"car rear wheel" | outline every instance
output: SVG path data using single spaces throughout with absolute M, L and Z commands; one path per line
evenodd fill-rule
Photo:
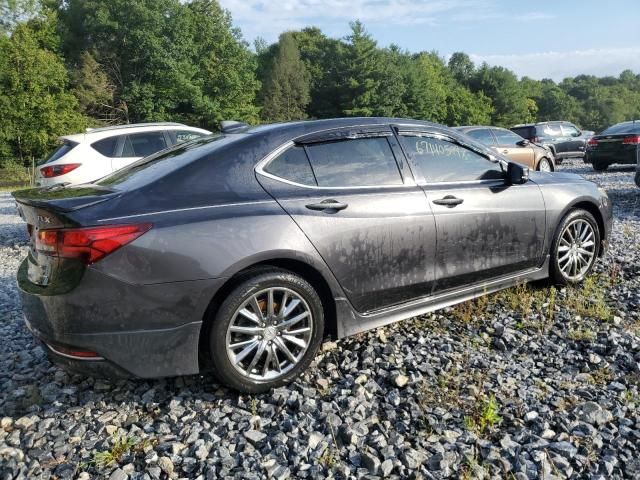
M 552 172 L 553 170 L 553 166 L 550 160 L 544 157 L 543 156 L 538 163 L 537 168 L 538 171 L 547 172 Z
M 215 373 L 223 383 L 241 392 L 256 393 L 287 384 L 307 368 L 315 355 L 321 342 L 324 328 L 324 319 L 322 303 L 316 291 L 306 280 L 286 270 L 266 269 L 250 274 L 235 287 L 220 306 L 212 322 L 210 333 L 210 350 Z
M 637 171 L 635 175 L 635 182 L 638 187 L 640 187 L 640 171 Z
M 600 161 L 595 160 L 593 161 L 592 162 L 592 166 L 595 171 L 604 171 L 608 169 L 609 165 L 608 163 Z
M 600 243 L 600 233 L 596 222 L 592 214 L 582 209 L 576 209 L 569 212 L 560 223 L 553 241 L 551 255 L 551 275 L 554 282 L 561 285 L 576 284 L 581 283 L 592 270 L 598 255 Z

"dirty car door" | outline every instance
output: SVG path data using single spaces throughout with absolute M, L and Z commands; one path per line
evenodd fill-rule
M 395 304 L 430 293 L 434 279 L 435 226 L 433 216 L 422 191 L 413 181 L 390 127 L 341 131 L 301 138 L 258 167 L 258 178 L 267 191 L 274 196 L 311 241 L 342 287 L 353 306 L 363 312 Z M 301 170 L 308 172 L 301 175 L 294 173 Z
M 530 181 L 522 185 L 507 185 L 500 164 L 490 161 L 488 156 L 443 134 L 405 130 L 399 130 L 399 138 L 431 206 L 435 217 L 437 233 L 436 266 L 436 290 L 440 291 L 480 282 L 540 265 L 543 258 L 543 246 L 545 234 L 545 209 L 542 195 L 538 186 Z

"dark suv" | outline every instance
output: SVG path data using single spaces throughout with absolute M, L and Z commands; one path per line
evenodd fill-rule
M 552 121 L 550 122 L 543 122 L 515 125 L 509 129 L 526 139 L 534 143 L 541 144 L 551 149 L 554 154 L 557 163 L 561 163 L 565 158 L 584 158 L 586 142 L 594 133 L 590 131 L 583 131 L 570 122 L 562 121 Z

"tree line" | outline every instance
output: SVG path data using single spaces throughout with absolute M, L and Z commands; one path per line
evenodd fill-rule
M 422 119 L 450 125 L 490 124 L 504 126 L 534 121 L 562 119 L 596 131 L 623 120 L 640 118 L 640 76 L 628 70 L 615 77 L 578 76 L 560 81 L 520 78 L 508 69 L 499 66 L 475 65 L 465 53 L 459 52 L 446 59 L 433 50 L 413 54 L 396 46 L 380 47 L 361 22 L 352 22 L 350 35 L 340 39 L 330 38 L 315 26 L 282 33 L 276 43 L 270 45 L 259 39 L 251 49 L 233 23 L 230 14 L 214 0 L 0 0 L 0 159 L 15 159 L 24 165 L 47 154 L 61 134 L 77 133 L 86 127 L 146 121 L 176 121 L 215 130 L 220 120 L 231 119 L 255 123 L 348 116 L 392 116 Z

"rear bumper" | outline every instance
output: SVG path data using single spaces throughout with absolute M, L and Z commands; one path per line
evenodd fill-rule
M 598 162 L 604 162 L 610 164 L 637 164 L 638 160 L 638 150 L 634 149 L 627 152 L 604 152 L 596 150 L 588 151 L 585 157 L 585 162 L 589 163 Z
M 148 285 L 130 285 L 88 268 L 77 287 L 67 293 L 55 295 L 44 294 L 26 278 L 26 267 L 24 262 L 18 271 L 18 281 L 26 323 L 36 338 L 51 346 L 65 346 L 97 352 L 102 360 L 68 358 L 46 346 L 49 357 L 56 363 L 69 370 L 91 375 L 118 377 L 128 376 L 148 378 L 194 374 L 199 373 L 198 346 L 203 317 L 209 302 L 224 279 L 216 279 Z

